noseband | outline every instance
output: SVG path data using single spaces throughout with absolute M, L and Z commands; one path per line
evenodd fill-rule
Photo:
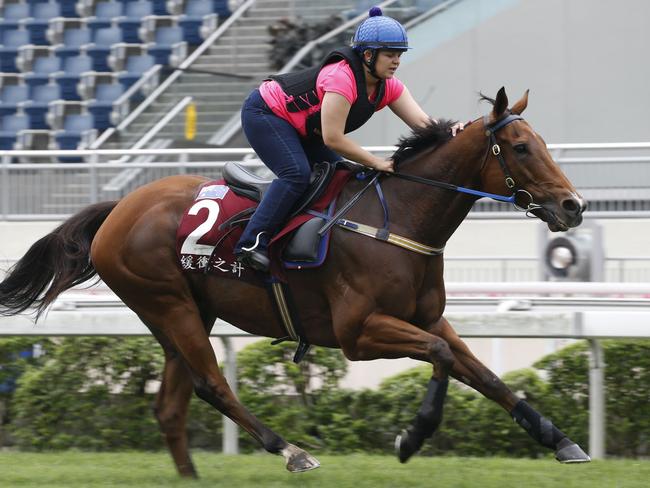
M 520 115 L 510 114 L 492 124 L 488 124 L 488 115 L 484 116 L 485 134 L 490 139 L 490 145 L 487 152 L 482 166 L 484 166 L 490 151 L 496 158 L 504 174 L 506 186 L 514 192 L 508 201 L 518 210 L 525 212 L 528 217 L 535 217 L 529 212 L 543 207 L 534 202 L 532 195 L 527 191 L 518 187 L 511 175 L 496 138 L 495 133 L 512 122 L 524 119 Z M 525 195 L 530 200 L 525 208 L 516 203 L 516 199 L 519 194 Z

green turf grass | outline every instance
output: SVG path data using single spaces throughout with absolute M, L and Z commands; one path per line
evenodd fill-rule
M 462 458 L 452 457 L 432 458 L 416 457 L 403 466 L 393 457 L 356 454 L 347 456 L 319 456 L 321 468 L 306 473 L 292 474 L 286 471 L 282 457 L 265 454 L 230 456 L 201 452 L 195 453 L 194 460 L 201 477 L 197 482 L 178 478 L 167 453 L 91 453 L 70 451 L 58 453 L 26 453 L 2 451 L 0 455 L 0 487 L 36 487 L 40 488 L 107 487 L 231 487 L 235 488 L 298 487 L 373 488 L 393 487 L 486 488 L 531 487 L 650 488 L 650 460 L 617 460 L 597 461 L 582 465 L 562 465 L 550 458 L 537 460 L 494 458 Z

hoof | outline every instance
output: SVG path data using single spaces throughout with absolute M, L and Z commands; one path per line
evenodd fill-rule
M 555 454 L 556 459 L 560 462 L 565 464 L 572 463 L 583 463 L 590 462 L 591 458 L 576 444 L 565 437 L 558 445 L 558 449 Z
M 414 454 L 418 451 L 422 444 L 414 440 L 413 437 L 408 430 L 404 429 L 401 433 L 396 436 L 395 442 L 395 446 L 396 454 L 398 458 L 401 463 L 406 463 L 410 458 Z
M 281 451 L 286 461 L 286 466 L 287 470 L 293 473 L 308 471 L 320 467 L 319 461 L 307 452 L 289 443 L 286 448 Z

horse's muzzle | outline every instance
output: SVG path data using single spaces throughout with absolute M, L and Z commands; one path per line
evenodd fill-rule
M 560 201 L 560 203 L 550 202 L 541 205 L 541 208 L 530 211 L 536 216 L 547 223 L 548 227 L 551 232 L 565 231 L 571 228 L 579 226 L 582 222 L 583 218 L 582 214 L 587 209 L 587 202 L 577 195 L 573 195 Z

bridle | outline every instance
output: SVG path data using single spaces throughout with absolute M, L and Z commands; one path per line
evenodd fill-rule
M 489 139 L 490 143 L 483 162 L 482 167 L 485 165 L 490 152 L 495 156 L 504 174 L 506 186 L 513 192 L 511 202 L 516 210 L 526 212 L 527 217 L 534 210 L 543 208 L 538 204 L 534 203 L 533 197 L 528 191 L 518 187 L 511 175 L 507 164 L 504 158 L 497 140 L 495 134 L 500 129 L 517 120 L 525 120 L 520 115 L 514 114 L 508 114 L 507 116 L 491 124 L 488 123 L 488 115 L 483 117 L 485 128 L 485 134 Z M 528 205 L 524 208 L 516 203 L 516 199 L 520 193 L 528 197 L 529 201 Z
M 387 173 L 387 175 L 436 187 L 487 198 L 512 204 L 516 210 L 525 212 L 528 217 L 537 217 L 531 212 L 542 208 L 541 205 L 534 203 L 534 199 L 528 191 L 518 187 L 512 177 L 497 140 L 495 134 L 500 130 L 509 124 L 517 120 L 525 120 L 520 115 L 510 114 L 505 117 L 491 124 L 487 123 L 488 115 L 483 117 L 485 128 L 485 134 L 489 139 L 489 144 L 481 169 L 482 169 L 486 162 L 490 152 L 495 156 L 504 174 L 505 184 L 513 193 L 509 196 L 500 195 L 464 187 L 448 183 L 399 172 Z M 525 208 L 515 202 L 520 194 L 528 197 L 529 202 Z
M 374 170 L 360 172 L 356 179 L 363 180 L 370 178 L 366 185 L 349 200 L 331 217 L 325 217 L 326 222 L 317 233 L 322 236 L 335 225 L 341 225 L 341 222 L 349 222 L 342 219 L 343 215 L 353 206 L 369 188 L 375 186 L 384 212 L 384 230 L 388 229 L 388 210 L 379 182 L 380 176 L 389 176 L 449 190 L 481 197 L 486 197 L 494 200 L 512 204 L 516 210 L 525 212 L 527 217 L 536 218 L 532 211 L 542 209 L 541 205 L 535 203 L 532 195 L 527 191 L 517 186 L 510 172 L 495 135 L 498 131 L 516 120 L 525 120 L 520 115 L 510 114 L 491 124 L 488 122 L 488 115 L 482 117 L 485 127 L 485 134 L 489 139 L 489 144 L 481 167 L 481 171 L 486 163 L 490 152 L 495 156 L 503 172 L 506 186 L 513 192 L 510 196 L 505 196 L 463 187 L 449 183 L 400 172 L 385 173 Z M 525 208 L 516 203 L 516 197 L 521 194 L 527 196 L 530 201 Z M 468 125 L 482 119 L 480 118 L 469 123 Z

